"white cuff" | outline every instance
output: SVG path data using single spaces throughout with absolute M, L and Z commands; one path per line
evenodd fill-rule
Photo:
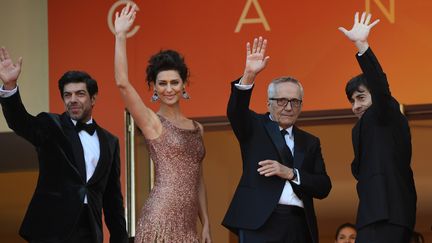
M 3 84 L 0 88 L 0 97 L 3 98 L 7 98 L 13 95 L 17 92 L 18 88 L 18 86 L 16 87 L 12 90 L 4 90 L 3 88 Z
M 292 169 L 295 170 L 297 174 L 297 177 L 293 180 L 291 181 L 294 183 L 298 185 L 300 185 L 300 181 L 301 183 L 300 179 L 300 175 L 299 171 L 295 168 Z
M 252 89 L 252 88 L 254 84 L 242 84 L 242 79 L 240 79 L 239 83 L 234 84 L 237 89 L 242 90 L 248 90 Z

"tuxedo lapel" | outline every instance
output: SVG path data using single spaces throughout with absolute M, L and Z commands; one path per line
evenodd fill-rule
M 305 154 L 306 146 L 306 138 L 301 130 L 300 130 L 295 126 L 293 126 L 294 144 L 294 168 L 298 168 L 297 169 L 301 168 L 303 163 Z
M 78 134 L 75 129 L 74 125 L 69 117 L 64 113 L 61 117 L 63 126 L 63 130 L 66 136 L 69 140 L 70 144 L 72 148 L 72 155 L 74 159 L 71 161 L 74 161 L 75 165 L 75 166 L 78 170 L 80 175 L 84 182 L 86 181 L 86 171 L 85 164 L 84 153 L 81 141 Z
M 68 138 L 64 130 L 65 125 L 63 125 L 64 123 L 64 119 L 60 116 L 56 114 L 47 113 L 47 114 L 55 124 L 58 129 L 53 129 L 54 136 L 58 139 L 60 147 L 64 150 L 66 156 L 71 165 L 74 160 L 72 147 Z
M 81 178 L 81 174 L 78 170 L 75 160 L 74 151 L 72 144 L 69 138 L 69 132 L 67 132 L 70 126 L 74 126 L 73 125 L 69 117 L 65 113 L 60 116 L 56 114 L 46 113 L 51 119 L 54 123 L 57 129 L 53 129 L 52 131 L 58 142 L 60 149 L 64 154 L 66 160 L 70 167 L 75 171 L 77 176 Z
M 276 148 L 278 152 L 280 158 L 282 162 L 282 164 L 292 167 L 293 163 L 293 158 L 291 152 L 290 152 L 285 140 L 283 138 L 280 131 L 279 126 L 276 122 L 272 121 L 268 116 L 268 114 L 265 114 L 264 122 L 264 126 L 272 142 Z
M 105 175 L 105 172 L 107 168 L 109 168 L 108 164 L 110 160 L 109 161 L 110 155 L 110 150 L 107 136 L 105 132 L 96 124 L 96 130 L 98 138 L 99 138 L 100 154 L 99 160 L 95 169 L 94 173 L 90 179 L 89 179 L 88 183 L 91 184 L 95 183 L 100 177 Z M 93 122 L 95 122 L 94 119 Z

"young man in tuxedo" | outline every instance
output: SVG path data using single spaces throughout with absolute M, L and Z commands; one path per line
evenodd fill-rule
M 256 77 L 265 67 L 269 59 L 265 54 L 267 41 L 260 38 L 254 40 L 253 46 L 247 45 L 247 54 L 245 71 L 241 79 L 232 82 L 231 93 L 227 112 L 230 123 L 241 147 L 242 163 L 242 176 L 222 224 L 239 235 L 240 243 L 259 243 L 268 242 L 299 243 L 315 243 L 319 242 L 317 225 L 313 202 L 313 198 L 323 199 L 328 195 L 331 189 L 331 182 L 326 172 L 324 162 L 322 157 L 319 139 L 294 125 L 301 111 L 303 96 L 303 88 L 299 81 L 291 77 L 283 77 L 274 79 L 268 87 L 268 114 L 258 114 L 249 109 L 250 98 Z
M 120 170 L 119 147 L 118 139 L 107 131 L 96 124 L 92 116 L 92 111 L 95 104 L 98 89 L 96 81 L 84 72 L 74 71 L 67 72 L 59 79 L 59 88 L 66 110 L 62 115 L 43 112 L 35 116 L 28 113 L 21 100 L 17 83 L 21 68 L 22 58 L 15 64 L 11 59 L 6 49 L 0 48 L 0 78 L 3 84 L 0 90 L 0 100 L 7 123 L 10 128 L 35 146 L 39 161 L 39 176 L 34 194 L 28 208 L 20 229 L 20 235 L 28 241 L 36 243 L 56 243 L 60 242 L 75 243 L 103 243 L 102 218 L 102 209 L 105 217 L 105 222 L 110 232 L 110 243 L 127 243 L 127 236 L 124 214 L 123 200 L 120 184 Z
M 352 163 L 352 172 L 357 181 L 357 190 L 359 201 L 356 226 L 358 231 L 356 242 L 361 243 L 379 242 L 384 243 L 399 243 L 409 242 L 415 224 L 416 212 L 416 192 L 412 171 L 410 166 L 412 149 L 409 124 L 405 116 L 401 113 L 399 103 L 391 94 L 387 78 L 374 54 L 368 44 L 368 37 L 371 30 L 380 20 L 370 23 L 371 15 L 363 13 L 359 19 L 359 13 L 355 13 L 354 27 L 349 31 L 344 28 L 339 28 L 349 40 L 354 43 L 358 51 L 356 58 L 363 73 L 350 80 L 346 86 L 346 95 L 352 106 L 353 113 L 359 118 L 352 131 L 352 137 L 354 152 L 354 159 Z

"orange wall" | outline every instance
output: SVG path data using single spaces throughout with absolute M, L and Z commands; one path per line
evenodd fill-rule
M 336 28 L 341 25 L 349 28 L 352 23 L 353 13 L 357 10 L 364 11 L 367 2 L 371 1 L 371 10 L 375 17 L 382 20 L 372 33 L 371 42 L 390 79 L 393 93 L 403 103 L 430 103 L 428 78 L 432 75 L 428 59 L 432 54 L 432 22 L 429 17 L 432 6 L 430 1 L 374 0 L 338 0 L 316 1 L 257 0 L 270 27 L 270 31 L 265 31 L 262 24 L 244 24 L 238 34 L 234 30 L 246 3 L 253 0 L 233 1 L 201 1 L 197 0 L 181 1 L 138 0 L 139 11 L 136 23 L 141 29 L 129 40 L 130 77 L 147 101 L 151 95 L 144 83 L 145 66 L 150 55 L 163 48 L 172 48 L 184 53 L 192 72 L 190 91 L 192 98 L 184 108 L 188 116 L 205 116 L 224 115 L 229 89 L 228 82 L 241 75 L 244 62 L 245 42 L 260 34 L 270 39 L 268 53 L 271 57 L 269 67 L 262 73 L 257 86 L 261 91 L 255 92 L 254 107 L 259 110 L 265 110 L 265 86 L 272 77 L 283 75 L 292 75 L 302 80 L 306 91 L 304 110 L 343 108 L 348 106 L 343 91 L 345 81 L 359 72 L 354 57 L 355 49 Z M 108 27 L 107 18 L 109 10 L 116 0 L 74 1 L 52 1 L 48 1 L 51 109 L 55 111 L 64 110 L 59 104 L 56 81 L 66 69 L 84 69 L 91 73 L 101 83 L 101 90 L 98 117 L 120 130 L 122 105 L 113 82 L 113 52 L 114 38 Z M 385 15 L 393 2 L 395 7 L 393 24 Z M 252 4 L 247 18 L 258 16 Z M 382 3 L 384 10 L 380 9 L 376 3 Z M 110 107 L 113 112 L 105 113 Z

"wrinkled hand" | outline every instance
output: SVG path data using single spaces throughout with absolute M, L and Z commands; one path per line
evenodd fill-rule
M 116 12 L 115 17 L 115 21 L 114 25 L 115 29 L 115 33 L 118 35 L 122 34 L 126 34 L 132 25 L 135 19 L 136 15 L 136 5 L 131 6 L 130 2 L 120 11 L 122 12 Z
M 203 224 L 202 233 L 202 243 L 210 243 L 212 242 L 210 232 L 210 228 L 208 224 L 204 225 Z
M 360 52 L 364 49 L 368 47 L 367 39 L 371 29 L 377 24 L 378 24 L 380 20 L 378 19 L 371 23 L 370 22 L 371 18 L 371 14 L 366 14 L 366 12 L 363 12 L 359 21 L 359 14 L 357 11 L 355 14 L 354 20 L 354 24 L 351 30 L 346 30 L 345 28 L 341 27 L 338 28 L 348 39 L 355 43 L 355 44 L 359 49 Z
M 263 175 L 267 177 L 273 176 L 275 175 L 287 180 L 291 180 L 294 176 L 293 169 L 281 164 L 277 161 L 271 160 L 264 160 L 257 163 L 261 166 L 257 171 L 261 174 L 259 175 Z
M 245 70 L 245 74 L 249 74 L 256 75 L 263 70 L 266 66 L 270 57 L 265 55 L 267 44 L 267 40 L 260 37 L 258 38 L 255 38 L 253 43 L 252 50 L 249 41 L 247 44 L 247 52 Z
M 22 57 L 20 57 L 17 63 L 13 63 L 13 62 L 6 48 L 2 47 L 1 49 L 0 47 L 0 78 L 3 82 L 4 86 L 4 89 L 12 89 L 16 87 L 16 83 L 21 71 L 22 61 Z

